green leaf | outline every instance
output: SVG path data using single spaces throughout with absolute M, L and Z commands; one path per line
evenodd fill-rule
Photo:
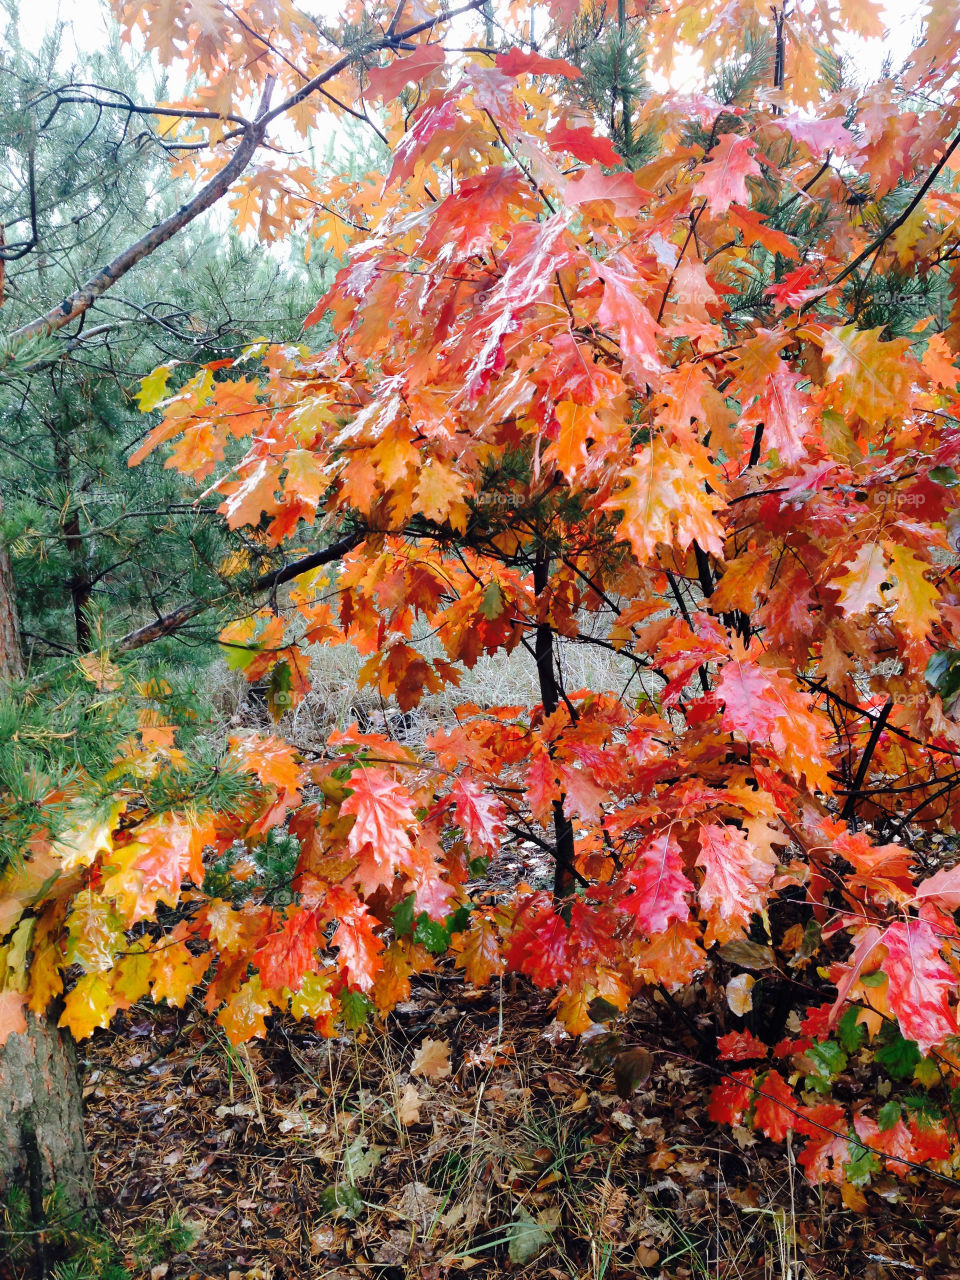
M 372 1004 L 362 992 L 351 990 L 346 990 L 339 995 L 339 999 L 345 1027 L 350 1030 L 358 1030 L 364 1025 L 373 1009 Z
M 876 1049 L 876 1059 L 894 1079 L 906 1079 L 911 1077 L 921 1057 L 916 1041 L 906 1039 L 897 1033 L 896 1038 Z
M 878 970 L 861 976 L 860 980 L 863 985 L 869 988 L 877 988 L 884 985 L 887 980 L 887 976 L 882 970 Z
M 864 1044 L 866 1037 L 866 1027 L 857 1021 L 861 1010 L 855 1006 L 850 1006 L 843 1015 L 838 1024 L 838 1034 L 840 1042 L 848 1054 L 856 1052 Z
M 592 998 L 588 1006 L 588 1012 L 593 1023 L 607 1023 L 615 1021 L 619 1016 L 621 1011 L 614 1005 L 601 996 Z
M 907 1095 L 903 1101 L 908 1114 L 915 1116 L 922 1128 L 928 1128 L 943 1118 L 943 1108 L 927 1094 Z
M 148 413 L 154 410 L 166 396 L 168 383 L 172 367 L 176 362 L 172 361 L 158 367 L 141 380 L 139 390 L 136 394 L 139 409 L 141 413 Z
M 367 1177 L 379 1164 L 385 1149 L 382 1145 L 367 1145 L 368 1139 L 361 1134 L 345 1148 L 344 1155 L 344 1172 L 349 1182 L 353 1184 Z
M 932 468 L 928 473 L 930 479 L 939 484 L 946 486 L 955 486 L 960 478 L 952 467 L 946 466 L 937 466 Z
M 946 705 L 960 690 L 960 650 L 952 649 L 944 649 L 933 654 L 927 664 L 925 674 L 926 682 L 938 693 Z
M 842 1071 L 847 1065 L 847 1056 L 840 1044 L 834 1039 L 816 1043 L 806 1050 L 805 1056 L 812 1064 L 816 1075 L 825 1080 L 830 1080 Z
M 397 937 L 402 937 L 412 933 L 414 926 L 414 912 L 415 894 L 411 893 L 394 908 L 392 915 L 392 924 L 394 932 Z
M 444 922 L 448 935 L 464 931 L 469 925 L 473 906 L 471 902 L 460 904 L 454 912 Z
M 510 1241 L 508 1251 L 510 1260 L 517 1265 L 525 1265 L 538 1255 L 551 1241 L 551 1233 L 530 1216 L 525 1209 L 519 1208 L 517 1220 L 508 1227 Z
M 851 1157 L 844 1167 L 844 1173 L 847 1181 L 856 1186 L 862 1186 L 870 1182 L 872 1176 L 880 1171 L 880 1162 L 876 1154 L 869 1150 L 855 1139 L 851 1138 L 850 1145 Z
M 878 1127 L 882 1132 L 893 1128 L 901 1118 L 901 1112 L 900 1103 L 896 1100 L 891 1099 L 880 1108 L 877 1114 L 877 1123 Z
M 352 1220 L 357 1218 L 363 1213 L 364 1207 L 361 1195 L 349 1182 L 334 1186 L 327 1186 L 318 1198 L 322 1212 L 335 1217 Z
M 413 941 L 422 945 L 433 954 L 442 954 L 449 948 L 450 934 L 445 924 L 431 920 L 427 913 L 423 912 L 417 918 L 416 924 L 413 934 Z
M 494 579 L 487 586 L 484 591 L 479 608 L 481 614 L 489 621 L 494 621 L 504 612 L 505 602 L 498 582 Z

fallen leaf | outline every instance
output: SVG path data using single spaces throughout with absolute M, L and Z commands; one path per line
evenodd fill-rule
M 405 1220 L 415 1223 L 423 1237 L 428 1234 L 437 1216 L 440 1200 L 438 1194 L 425 1183 L 415 1181 L 406 1185 L 395 1205 L 396 1212 Z
M 428 1079 L 441 1079 L 451 1074 L 449 1040 L 436 1040 L 426 1037 L 421 1044 L 411 1066 L 411 1073 L 423 1076 Z
M 517 1220 L 508 1228 L 509 1238 L 508 1254 L 511 1261 L 519 1265 L 524 1265 L 532 1260 L 550 1243 L 551 1237 L 550 1231 L 546 1229 L 522 1208 L 518 1210 Z
M 407 1082 L 400 1097 L 397 1109 L 397 1118 L 402 1125 L 409 1125 L 418 1123 L 420 1119 L 420 1108 L 421 1098 L 415 1086 Z
M 731 979 L 728 983 L 726 989 L 726 997 L 728 1005 L 732 1012 L 739 1016 L 743 1016 L 751 1011 L 753 1007 L 752 990 L 756 980 L 751 974 L 740 974 Z

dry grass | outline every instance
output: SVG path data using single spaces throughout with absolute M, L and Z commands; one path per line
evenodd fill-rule
M 520 646 L 512 653 L 480 658 L 473 669 L 461 668 L 460 685 L 449 685 L 441 694 L 427 694 L 416 708 L 402 716 L 392 700 L 384 700 L 374 687 L 358 688 L 358 675 L 365 659 L 350 645 L 313 646 L 310 667 L 312 690 L 305 701 L 280 722 L 280 730 L 298 745 L 318 747 L 333 729 L 342 730 L 355 721 L 395 735 L 416 746 L 439 724 L 451 722 L 456 706 L 469 702 L 483 707 L 536 705 L 540 700 L 535 666 L 531 654 Z M 559 667 L 564 688 L 570 692 L 584 689 L 622 693 L 628 699 L 638 697 L 643 691 L 634 663 L 600 647 L 583 642 L 564 640 L 559 643 Z M 261 720 L 264 727 L 272 723 L 264 708 L 257 705 L 242 674 L 228 670 L 226 663 L 218 659 L 208 673 L 213 704 L 228 725 Z M 436 635 L 420 635 L 414 640 L 420 652 L 429 659 L 445 656 Z M 591 615 L 583 619 L 584 634 L 604 636 L 609 620 L 605 615 Z

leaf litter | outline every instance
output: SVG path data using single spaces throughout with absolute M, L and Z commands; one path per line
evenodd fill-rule
M 960 1189 L 918 1174 L 876 1181 L 857 1206 L 846 1206 L 837 1187 L 809 1187 L 787 1151 L 753 1131 L 710 1124 L 703 1103 L 717 1077 L 690 1031 L 691 1014 L 705 1005 L 704 991 L 689 990 L 687 1022 L 657 996 L 639 1002 L 623 1027 L 623 1040 L 637 1046 L 607 1061 L 557 1027 L 546 998 L 515 977 L 477 991 L 450 967 L 419 978 L 408 1001 L 378 1026 L 328 1041 L 291 1019 L 278 1019 L 269 1040 L 234 1051 L 197 1004 L 180 1011 L 139 1005 L 84 1047 L 86 1120 L 105 1225 L 122 1246 L 147 1224 L 174 1210 L 202 1229 L 192 1250 L 167 1260 L 166 1280 L 342 1280 L 356 1278 L 444 1280 L 479 1274 L 617 1279 L 719 1277 L 767 1280 L 857 1276 L 858 1280 L 959 1276 Z

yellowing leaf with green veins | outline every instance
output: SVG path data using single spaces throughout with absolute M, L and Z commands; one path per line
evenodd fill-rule
M 126 806 L 125 801 L 115 801 L 103 818 L 94 817 L 69 829 L 61 834 L 51 847 L 51 854 L 61 860 L 62 871 L 66 872 L 78 867 L 90 867 L 100 854 L 110 855 L 113 847 L 113 832 Z
M 66 947 L 66 959 L 68 963 L 81 965 L 87 973 L 101 973 L 110 970 L 114 965 L 116 953 L 126 948 L 122 925 L 110 903 L 88 889 L 77 898 L 67 920 L 68 937 Z
M 295 1018 L 309 1017 L 315 1020 L 329 1019 L 336 1015 L 340 1005 L 330 989 L 335 977 L 333 970 L 326 970 L 319 973 L 305 973 L 298 991 L 292 993 L 290 999 L 290 1011 Z

